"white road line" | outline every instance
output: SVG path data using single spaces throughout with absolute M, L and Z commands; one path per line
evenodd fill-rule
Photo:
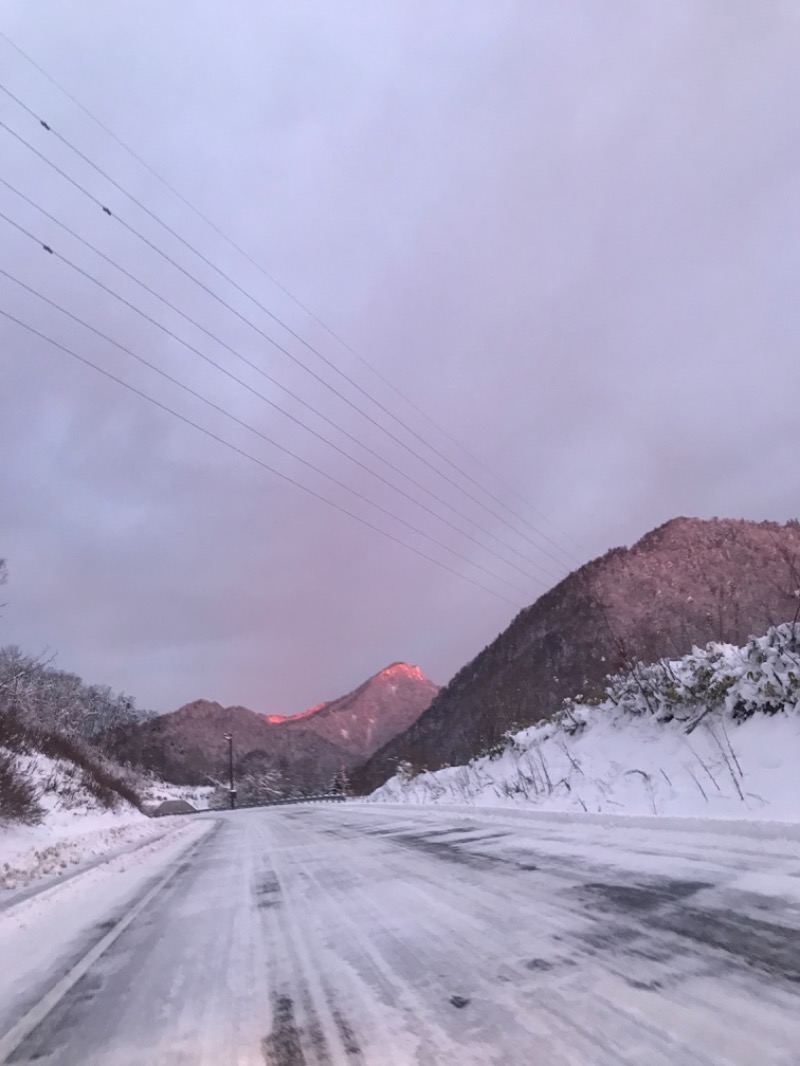
M 5 1063 L 16 1050 L 88 971 L 91 967 L 170 881 L 175 877 L 181 868 L 178 864 L 165 875 L 99 941 L 63 976 L 59 982 L 0 1039 L 0 1063 Z

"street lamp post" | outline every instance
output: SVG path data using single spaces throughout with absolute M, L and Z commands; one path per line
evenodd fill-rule
M 230 808 L 234 809 L 236 805 L 236 791 L 234 783 L 233 743 L 233 737 L 232 733 L 224 733 L 225 738 L 228 742 L 229 754 L 229 786 Z

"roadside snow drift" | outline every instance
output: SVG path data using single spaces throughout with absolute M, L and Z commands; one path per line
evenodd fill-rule
M 64 734 L 46 732 L 23 724 L 16 715 L 5 713 L 0 718 L 0 893 L 23 889 L 42 879 L 63 877 L 81 867 L 166 833 L 168 827 L 163 820 L 150 820 L 141 810 L 137 776 L 115 764 L 74 737 Z
M 783 624 L 741 647 L 713 643 L 679 660 L 659 662 L 610 679 L 605 700 L 594 706 L 570 700 L 554 720 L 508 735 L 502 743 L 466 765 L 417 774 L 408 764 L 368 799 L 376 802 L 535 806 L 543 810 L 800 821 L 800 624 Z
M 45 878 L 60 878 L 96 860 L 101 860 L 158 837 L 180 825 L 183 820 L 178 818 L 152 819 L 132 810 L 115 812 L 110 811 L 76 814 L 55 814 L 39 825 L 4 828 L 0 834 L 0 909 L 3 904 L 2 890 L 23 889 Z

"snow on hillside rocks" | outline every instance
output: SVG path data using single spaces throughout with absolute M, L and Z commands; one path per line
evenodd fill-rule
M 609 680 L 605 700 L 595 705 L 570 700 L 553 720 L 509 735 L 491 751 L 463 766 L 416 774 L 408 764 L 368 799 L 387 802 L 533 806 L 549 811 L 757 819 L 800 822 L 800 625 L 784 624 L 740 647 L 714 643 L 681 659 L 637 667 Z

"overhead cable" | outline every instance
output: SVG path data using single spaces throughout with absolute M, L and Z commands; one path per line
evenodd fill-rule
M 105 133 L 110 138 L 197 217 L 266 278 L 289 299 L 405 402 L 419 413 L 424 419 L 475 463 L 494 479 L 498 480 L 524 504 L 530 506 L 527 500 L 446 430 L 429 414 L 351 345 L 269 271 L 206 215 L 150 164 L 6 34 L 0 30 L 0 36 L 19 54 Z M 535 512 L 560 533 L 575 543 L 572 537 L 541 512 Z M 510 510 L 502 500 L 497 501 Z
M 313 354 L 435 454 L 453 467 L 489 497 L 497 502 L 565 556 L 574 558 L 569 552 L 510 508 L 438 450 L 314 346 L 270 310 L 124 187 L 5 86 L 0 85 L 1 89 L 43 127 L 115 188 L 264 313 L 284 329 Z M 444 480 L 498 520 L 513 529 L 516 534 L 560 565 L 565 565 L 562 561 L 461 485 L 401 438 L 343 394 L 296 356 L 269 336 L 185 268 L 137 230 L 16 132 L 4 123 L 0 123 L 3 128 L 95 202 L 107 216 L 111 216 L 163 258 L 266 339 L 285 355 Z
M 115 375 L 103 367 L 32 326 L 0 306 L 0 314 L 17 325 L 135 394 L 194 429 L 317 499 L 441 568 L 519 609 L 520 604 L 430 555 L 338 503 L 326 497 L 229 441 L 170 407 L 166 404 Z M 470 565 L 478 565 L 469 560 Z
M 232 413 L 139 354 L 117 341 L 1 267 L 0 274 L 68 317 L 184 391 L 256 435 L 266 442 L 374 508 L 404 525 L 412 531 L 494 578 L 506 584 L 518 592 L 523 593 L 522 589 L 485 567 L 469 559 L 448 545 L 414 526 L 406 520 L 335 477 Z
M 0 210 L 0 218 L 59 260 L 220 372 L 349 460 L 414 504 L 520 573 L 542 584 L 541 579 L 420 501 L 289 411 L 279 405 L 153 317 L 6 214 Z M 143 288 L 199 328 L 204 328 L 187 316 L 158 293 L 137 279 L 123 268 L 117 267 L 127 276 L 141 284 Z M 485 536 L 515 551 L 512 547 L 478 525 L 473 520 L 433 494 L 429 493 L 479 530 Z M 236 350 L 209 333 L 213 339 L 280 388 L 285 388 Z M 320 412 L 287 389 L 288 394 L 345 434 L 369 452 L 365 445 Z M 64 225 L 65 230 L 116 266 L 111 260 Z M 551 577 L 560 578 L 535 560 L 526 560 Z M 406 478 L 410 476 L 386 460 L 381 460 Z M 424 491 L 429 492 L 425 487 L 410 478 L 413 484 Z M 12 189 L 14 187 L 0 177 L 0 183 Z M 72 313 L 59 307 L 66 314 Z M 27 197 L 23 197 L 27 202 L 32 203 Z M 523 559 L 528 558 L 516 552 Z

